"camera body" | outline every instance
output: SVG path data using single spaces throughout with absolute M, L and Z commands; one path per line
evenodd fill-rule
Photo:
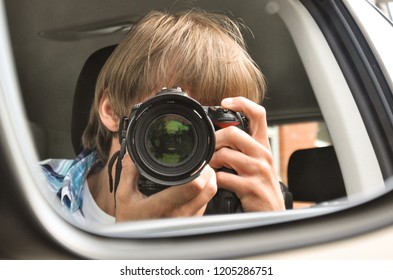
M 235 126 L 248 132 L 248 122 L 242 113 L 233 111 L 217 106 L 203 106 L 193 99 L 187 96 L 180 88 L 170 89 L 163 88 L 157 95 L 133 108 L 130 116 L 120 133 L 120 140 L 125 139 L 128 151 L 140 173 L 139 190 L 144 194 L 149 196 L 171 186 L 184 184 L 194 179 L 199 175 L 203 168 L 210 160 L 215 150 L 215 131 L 230 126 Z M 213 214 L 241 212 L 241 203 L 234 193 L 219 188 L 216 194 L 206 207 L 205 215 Z M 234 170 L 224 168 L 220 171 L 235 173 Z

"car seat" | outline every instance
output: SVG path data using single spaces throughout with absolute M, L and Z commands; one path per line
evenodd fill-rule
M 91 54 L 86 61 L 79 75 L 76 86 L 73 100 L 73 104 L 71 122 L 71 138 L 74 151 L 77 156 L 82 150 L 82 145 L 81 141 L 84 130 L 87 124 L 91 107 L 93 103 L 95 91 L 95 86 L 97 78 L 101 69 L 117 45 L 112 45 L 100 49 Z
M 317 203 L 346 197 L 347 195 L 339 163 L 333 146 L 328 146 L 326 147 L 322 147 L 299 150 L 294 152 L 291 156 L 288 163 L 288 187 L 293 196 L 294 201 L 316 202 Z

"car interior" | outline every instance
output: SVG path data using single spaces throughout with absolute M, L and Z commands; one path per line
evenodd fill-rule
M 81 150 L 81 138 L 93 99 L 96 78 L 102 66 L 120 40 L 138 18 L 150 10 L 176 10 L 196 7 L 208 11 L 224 13 L 243 22 L 248 28 L 244 34 L 249 52 L 264 74 L 267 81 L 267 94 L 262 104 L 267 110 L 269 133 L 277 174 L 288 187 L 293 196 L 295 209 L 280 213 L 253 213 L 220 217 L 203 217 L 199 219 L 170 219 L 166 221 L 132 222 L 112 227 L 82 228 L 99 236 L 125 238 L 135 237 L 144 238 L 187 236 L 218 231 L 222 232 L 320 215 L 336 209 L 335 207 L 384 190 L 384 179 L 376 155 L 360 113 L 344 75 L 325 37 L 314 20 L 304 7 L 296 1 L 251 0 L 246 2 L 240 0 L 198 1 L 156 0 L 82 1 L 6 0 L 4 4 L 14 62 L 25 115 L 34 149 L 35 163 L 48 158 L 64 158 L 73 159 Z M 80 228 L 60 211 L 56 202 L 48 198 L 55 212 L 54 216 L 60 216 L 73 225 Z M 81 255 L 91 256 L 87 248 Z M 46 195 L 47 190 L 39 190 Z
M 47 2 L 35 1 L 33 9 L 38 12 L 23 15 L 24 24 L 18 20 L 22 15 L 16 16 L 20 12 L 19 5 L 8 0 L 6 7 L 14 17 L 9 19 L 14 52 L 26 110 L 33 133 L 40 159 L 53 158 L 72 158 L 79 152 L 81 135 L 85 126 L 94 93 L 95 80 L 102 65 L 110 53 L 111 46 L 115 46 L 137 17 L 152 9 L 186 9 L 195 4 L 191 1 L 181 1 L 175 4 L 171 1 L 160 1 L 145 3 L 134 1 L 125 1 L 104 9 L 102 5 L 96 4 L 97 14 L 90 10 L 88 19 L 83 9 L 77 8 L 79 4 L 60 7 L 53 3 L 48 6 Z M 285 24 L 276 12 L 273 2 L 255 1 L 243 7 L 239 1 L 200 1 L 196 4 L 203 9 L 210 11 L 219 11 L 243 20 L 250 31 L 245 34 L 250 52 L 266 77 L 268 85 L 267 95 L 263 104 L 266 108 L 270 128 L 286 124 L 306 122 L 323 122 L 323 118 L 308 77 L 290 34 Z M 337 181 L 331 184 L 343 189 L 336 195 L 327 196 L 327 200 L 340 197 L 346 193 L 339 175 Z M 296 191 L 296 184 L 303 185 L 295 180 L 290 190 L 302 201 L 302 195 Z M 38 20 L 36 15 L 50 9 L 52 14 Z M 338 161 L 331 164 L 323 160 L 327 166 L 338 166 Z M 66 15 L 62 22 L 56 23 L 57 19 Z M 299 159 L 290 161 L 295 165 L 305 163 L 297 163 Z M 262 10 L 264 17 L 256 17 Z M 334 161 L 334 149 L 330 150 Z M 321 183 L 328 181 L 319 179 Z M 317 130 L 323 125 L 318 125 Z
M 321 106 L 316 99 L 317 89 L 311 83 L 299 50 L 293 37 L 299 35 L 288 29 L 288 24 L 279 12 L 279 4 L 267 1 L 254 1 L 248 5 L 243 5 L 238 1 L 179 1 L 151 1 L 147 3 L 135 1 L 124 1 L 108 7 L 103 3 L 94 5 L 87 15 L 86 8 L 77 3 L 62 6 L 54 2 L 49 5 L 44 1 L 35 1 L 28 4 L 35 12 L 20 9 L 18 4 L 6 0 L 6 8 L 13 17 L 8 18 L 13 49 L 25 107 L 40 159 L 51 158 L 73 158 L 79 153 L 81 135 L 86 124 L 94 93 L 95 80 L 104 62 L 121 38 L 139 16 L 152 9 L 185 9 L 195 6 L 208 11 L 218 11 L 242 20 L 249 29 L 245 34 L 250 52 L 266 77 L 268 88 L 263 105 L 267 109 L 269 126 L 279 131 L 275 140 L 273 135 L 271 141 L 280 147 L 273 147 L 278 154 L 275 158 L 279 161 L 285 147 L 280 146 L 289 135 L 279 130 L 281 126 L 301 123 L 317 122 L 314 140 L 311 145 L 286 157 L 287 170 L 280 170 L 280 177 L 287 177 L 286 182 L 296 201 L 320 202 L 345 197 L 347 192 L 333 145 L 330 126 L 323 126 L 325 122 Z M 298 139 L 299 145 L 306 145 L 304 139 Z M 331 148 L 320 147 L 320 143 Z M 321 154 L 326 154 L 325 158 L 321 159 Z M 24 17 L 23 23 L 18 19 Z M 44 12 L 51 10 L 50 14 Z

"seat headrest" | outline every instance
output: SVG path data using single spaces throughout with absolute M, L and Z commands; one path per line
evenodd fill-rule
M 327 146 L 329 147 L 313 148 L 295 151 L 290 157 L 288 165 L 288 187 L 293 196 L 294 201 L 322 202 L 345 197 L 347 195 L 339 163 L 333 146 Z
M 117 45 L 107 46 L 96 51 L 88 57 L 79 75 L 76 86 L 73 100 L 73 104 L 71 122 L 71 138 L 74 151 L 77 156 L 82 150 L 82 145 L 81 141 L 83 133 L 88 121 L 90 111 L 94 98 L 96 81 L 100 71 L 103 66 Z

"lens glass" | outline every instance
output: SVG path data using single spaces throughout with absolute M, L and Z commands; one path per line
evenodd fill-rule
M 165 166 L 175 166 L 180 165 L 186 162 L 194 155 L 197 143 L 197 140 L 192 123 L 182 116 L 175 114 L 166 114 L 156 118 L 148 127 L 145 140 L 147 151 L 151 158 L 158 163 Z

